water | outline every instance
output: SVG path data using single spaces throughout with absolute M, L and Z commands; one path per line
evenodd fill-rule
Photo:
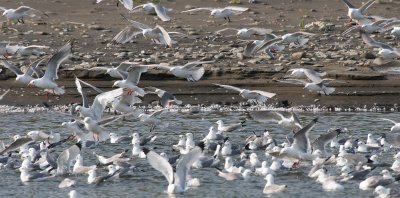
M 167 181 L 160 173 L 148 166 L 145 159 L 133 159 L 133 164 L 137 167 L 135 172 L 129 172 L 130 176 L 107 182 L 97 186 L 86 184 L 87 175 L 69 177 L 77 181 L 77 187 L 73 188 L 86 197 L 166 197 Z M 157 129 L 152 132 L 158 136 L 156 142 L 147 146 L 158 152 L 164 151 L 171 156 L 177 153 L 172 153 L 170 145 L 178 143 L 178 135 L 192 132 L 197 140 L 207 134 L 209 126 L 219 119 L 229 123 L 237 122 L 247 118 L 244 112 L 203 112 L 199 114 L 193 115 L 185 113 L 169 113 L 163 116 L 163 120 L 170 124 L 166 129 Z M 400 121 L 400 115 L 396 113 L 371 113 L 367 112 L 361 113 L 329 113 L 322 112 L 318 113 L 301 113 L 300 117 L 304 124 L 316 116 L 320 116 L 320 121 L 311 133 L 311 141 L 319 134 L 325 133 L 331 127 L 347 127 L 351 136 L 365 140 L 368 133 L 372 133 L 376 138 L 382 133 L 388 132 L 391 124 L 377 118 L 387 118 Z M 211 168 L 195 169 L 191 171 L 192 176 L 200 179 L 201 187 L 191 189 L 177 197 L 262 197 L 267 196 L 261 193 L 266 182 L 263 177 L 253 176 L 250 182 L 240 181 L 227 181 L 215 175 L 216 170 Z M 350 181 L 344 184 L 345 190 L 341 192 L 323 192 L 321 185 L 306 176 L 311 166 L 306 162 L 302 162 L 300 168 L 294 171 L 280 171 L 274 180 L 278 184 L 287 184 L 288 188 L 283 192 L 271 197 L 315 197 L 323 195 L 325 197 L 373 197 L 372 191 L 362 191 L 358 189 L 359 181 Z M 69 120 L 66 116 L 48 112 L 38 112 L 36 113 L 21 113 L 1 114 L 0 129 L 0 139 L 8 143 L 10 137 L 16 134 L 24 134 L 28 131 L 39 129 L 61 133 L 64 138 L 70 133 L 61 127 L 61 122 Z M 59 189 L 58 184 L 64 178 L 56 177 L 43 181 L 24 184 L 20 181 L 18 172 L 13 170 L 0 170 L 0 176 L 2 180 L 0 184 L 0 197 L 66 197 L 70 189 Z M 233 144 L 244 144 L 244 139 L 254 131 L 261 131 L 266 128 L 280 142 L 284 141 L 284 136 L 288 131 L 279 127 L 275 124 L 260 123 L 249 119 L 245 130 L 228 134 Z M 125 144 L 116 144 L 104 143 L 99 145 L 94 149 L 86 149 L 82 151 L 85 165 L 91 165 L 97 163 L 92 153 L 95 152 L 107 156 L 120 152 L 131 147 Z M 143 134 L 148 134 L 149 126 L 144 126 L 134 119 L 129 119 L 123 122 L 118 122 L 106 127 L 111 131 L 120 134 L 131 135 L 134 131 Z M 378 174 L 384 168 L 388 168 L 393 161 L 393 155 L 396 151 L 392 150 L 381 155 L 381 160 L 386 163 L 386 167 L 378 167 L 373 174 Z M 258 151 L 259 160 L 263 160 L 266 158 L 263 151 Z M 100 175 L 105 175 L 107 171 L 102 169 L 96 172 Z M 335 169 L 328 167 L 328 171 L 335 173 Z M 59 153 L 62 147 L 55 152 Z

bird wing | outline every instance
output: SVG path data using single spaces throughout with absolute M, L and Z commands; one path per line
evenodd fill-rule
M 5 60 L 1 60 L 2 65 L 7 68 L 9 69 L 17 75 L 23 75 L 24 73 L 17 67 L 13 65 L 7 61 Z
M 167 22 L 165 21 L 169 21 L 171 20 L 169 16 L 167 14 L 167 9 L 163 6 L 159 4 L 153 4 L 153 6 L 157 15 L 162 21 Z
M 240 88 L 228 85 L 216 84 L 215 82 L 214 85 L 216 85 L 226 89 L 232 90 L 235 91 L 240 92 L 244 89 L 240 89 Z
M 149 163 L 152 167 L 160 172 L 164 175 L 167 180 L 169 184 L 172 184 L 174 179 L 174 174 L 172 166 L 171 166 L 167 160 L 158 154 L 153 151 L 148 151 L 147 148 L 143 148 L 143 150 L 145 153 L 147 152 L 146 156 Z
M 251 90 L 251 92 L 256 93 L 257 93 L 264 96 L 268 98 L 271 98 L 275 96 L 276 94 L 277 93 L 273 93 L 259 90 Z
M 134 66 L 130 69 L 132 70 L 128 72 L 128 76 L 126 80 L 135 84 L 136 85 L 138 84 L 142 73 L 147 72 L 148 68 L 147 66 Z
M 309 143 L 308 133 L 310 132 L 315 125 L 318 120 L 318 118 L 314 118 L 308 125 L 304 127 L 300 130 L 294 134 L 293 139 L 294 137 L 294 143 L 293 141 L 292 147 L 304 153 L 307 153 L 307 151 Z
M 307 32 L 299 31 L 291 34 L 293 35 L 291 36 L 296 36 L 296 37 L 304 35 L 309 36 L 314 36 L 317 34 Z
M 277 43 L 282 42 L 282 38 L 280 37 L 276 37 L 278 38 L 274 38 L 269 40 L 263 40 L 263 42 L 254 49 L 255 54 L 256 53 L 260 51 L 264 50 L 268 48 L 272 45 Z
M 303 69 L 304 73 L 307 77 L 308 78 L 313 82 L 318 84 L 318 82 L 319 84 L 322 80 L 318 74 L 314 70 L 310 69 L 304 69 L 304 71 Z
M 17 149 L 21 146 L 33 141 L 31 138 L 27 137 L 22 137 L 24 138 L 20 138 L 11 143 L 9 146 L 2 151 L 1 150 L 0 155 L 3 155 L 5 153 L 16 150 Z
M 283 119 L 276 116 L 280 116 L 284 117 L 280 113 L 272 111 L 252 111 L 254 112 L 250 112 L 250 116 L 255 120 L 259 122 L 272 122 L 270 121 L 276 122 L 278 120 Z
M 192 69 L 192 68 L 202 64 L 206 64 L 216 62 L 213 60 L 211 61 L 199 61 L 189 62 L 185 64 L 182 68 L 183 69 L 189 70 Z
M 104 91 L 98 88 L 93 85 L 86 82 L 80 79 L 79 78 L 80 83 L 81 83 L 91 88 L 97 92 L 98 94 L 99 92 L 99 94 L 104 92 Z
M 396 122 L 390 119 L 384 118 L 380 118 L 381 120 L 388 121 L 394 124 L 398 124 Z
M 253 27 L 248 29 L 251 31 L 253 31 L 256 33 L 254 34 L 261 35 L 271 34 L 273 30 L 272 29 L 260 28 L 257 27 Z
M 286 83 L 295 84 L 299 84 L 304 85 L 308 83 L 309 82 L 303 81 L 305 80 L 295 79 L 288 79 L 284 80 L 279 80 L 279 82 Z
M 160 115 L 165 111 L 167 110 L 165 109 L 162 109 L 155 111 L 149 115 L 151 116 L 149 117 L 152 117 Z
M 392 49 L 394 48 L 389 45 L 385 43 L 379 42 L 376 41 L 367 34 L 362 32 L 360 33 L 362 38 L 362 39 L 364 42 L 365 43 L 369 46 L 383 48 L 383 49 L 387 49 L 394 50 Z
M 129 67 L 133 65 L 138 64 L 139 63 L 134 62 L 130 62 L 124 61 L 126 62 L 121 62 L 120 64 L 116 69 L 119 71 L 127 71 Z
M 114 98 L 119 96 L 123 94 L 123 90 L 122 88 L 118 88 L 118 89 L 113 90 L 99 94 L 96 96 L 92 105 L 90 108 L 94 115 L 96 120 L 98 120 L 100 119 L 103 112 L 108 103 L 112 101 Z
M 0 10 L 6 11 L 7 9 L 8 8 L 2 7 L 0 7 Z
M 346 5 L 348 8 L 357 8 L 355 6 L 351 4 L 348 0 L 342 0 Z
M 136 30 L 137 28 L 131 25 L 128 25 L 122 30 L 112 39 L 111 43 L 114 44 L 123 44 L 129 42 L 134 37 L 142 33 L 142 31 L 138 31 Z
M 72 41 L 70 41 L 61 48 L 52 56 L 51 57 L 47 63 L 47 67 L 45 73 L 44 78 L 47 78 L 53 80 L 58 79 L 57 71 L 61 63 L 71 55 L 72 51 Z
M 215 9 L 216 8 L 206 7 L 202 7 L 200 8 L 196 8 L 183 11 L 182 12 L 182 13 L 189 12 L 198 11 L 207 10 L 211 11 Z
M 199 147 L 197 146 L 191 150 L 190 151 L 190 152 L 182 156 L 179 161 L 176 168 L 176 179 L 174 183 L 177 185 L 178 185 L 182 188 L 180 189 L 185 189 L 186 183 L 186 179 L 189 174 L 190 167 L 191 167 L 194 162 L 198 160 L 202 153 L 202 149 Z
M 156 25 L 156 29 L 158 29 L 162 35 L 163 38 L 166 44 L 170 47 L 172 47 L 172 40 L 169 35 L 167 31 L 162 27 L 160 25 Z
M 373 4 L 375 3 L 375 0 L 371 0 L 361 6 L 359 9 L 362 14 Z
M 225 28 L 220 30 L 219 30 L 214 33 L 216 34 L 220 34 L 222 32 L 230 30 L 237 31 L 240 29 L 232 28 Z
M 39 65 L 48 57 L 46 56 L 40 59 L 38 59 L 30 64 L 29 68 L 26 72 L 25 75 L 32 76 L 33 73 L 35 72 L 38 77 L 40 78 L 44 76 L 44 72 L 39 68 Z
M 123 5 L 126 9 L 131 10 L 133 9 L 133 0 L 119 0 Z
M 86 96 L 82 90 L 82 87 L 80 83 L 80 81 L 76 76 L 75 83 L 77 88 L 78 94 L 79 92 L 82 97 L 82 106 L 86 108 L 89 108 L 89 102 Z
M 23 13 L 28 12 L 34 10 L 33 8 L 26 6 L 22 6 L 18 7 L 15 11 L 15 13 L 21 14 L 25 14 Z
M 229 10 L 243 12 L 248 10 L 249 8 L 242 7 L 236 6 L 228 6 L 222 9 L 225 10 Z
M 325 150 L 325 145 L 340 134 L 341 130 L 339 129 L 336 129 L 328 131 L 328 133 L 324 134 L 321 135 L 317 138 L 311 143 L 313 150 L 313 151 L 318 150 L 322 151 L 323 153 Z
M 129 24 L 138 29 L 144 30 L 142 29 L 151 29 L 151 27 L 145 24 L 135 21 L 132 20 L 127 18 L 123 15 L 121 14 L 122 17 L 129 22 L 131 23 Z
M 393 21 L 388 23 L 383 26 L 382 27 L 381 32 L 380 30 L 381 34 L 383 32 L 385 32 L 391 29 L 393 26 L 400 25 L 400 20 L 395 20 L 397 21 Z

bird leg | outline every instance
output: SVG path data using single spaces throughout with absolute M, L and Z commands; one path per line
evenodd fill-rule
M 46 100 L 50 99 L 49 98 L 49 92 L 47 91 L 45 91 L 44 95 Z
M 228 18 L 228 22 L 231 22 L 229 15 L 227 18 Z
M 155 131 L 153 130 L 157 127 L 156 126 L 155 124 L 151 126 L 150 131 L 150 132 Z
M 22 16 L 21 19 L 21 21 L 24 25 L 24 20 Z

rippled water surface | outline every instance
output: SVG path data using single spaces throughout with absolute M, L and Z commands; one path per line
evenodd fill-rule
M 109 181 L 97 186 L 86 184 L 87 176 L 69 176 L 77 181 L 78 185 L 74 188 L 85 197 L 166 197 L 165 191 L 167 187 L 167 181 L 160 173 L 148 166 L 145 159 L 135 159 L 131 162 L 137 167 L 134 172 L 130 172 L 128 176 L 115 181 Z M 237 122 L 246 119 L 246 115 L 242 112 L 227 112 L 223 113 L 203 112 L 199 114 L 192 115 L 185 113 L 167 113 L 161 118 L 170 125 L 164 129 L 157 129 L 151 133 L 155 134 L 159 137 L 154 143 L 147 146 L 158 152 L 164 152 L 173 155 L 170 145 L 178 143 L 178 135 L 193 132 L 196 140 L 200 140 L 208 131 L 209 126 L 219 119 L 229 123 Z M 349 129 L 349 133 L 342 136 L 351 135 L 365 140 L 368 133 L 373 133 L 376 138 L 382 133 L 388 132 L 391 124 L 385 121 L 381 121 L 377 118 L 388 118 L 400 121 L 400 114 L 396 113 L 300 113 L 300 117 L 304 124 L 319 115 L 320 121 L 311 133 L 312 140 L 319 134 L 325 133 L 331 127 L 345 127 Z M 242 181 L 227 181 L 215 175 L 216 170 L 211 168 L 195 169 L 191 171 L 192 176 L 200 179 L 201 186 L 187 191 L 182 195 L 176 196 L 189 197 L 263 197 L 262 191 L 266 182 L 263 177 L 255 176 L 248 182 Z M 357 181 L 351 181 L 344 184 L 345 190 L 341 192 L 324 192 L 320 184 L 307 177 L 311 165 L 307 162 L 302 162 L 301 166 L 296 171 L 279 171 L 274 181 L 278 184 L 288 184 L 287 190 L 272 197 L 276 197 L 340 197 L 369 197 L 373 195 L 371 191 L 359 191 Z M 28 131 L 40 129 L 47 131 L 59 132 L 64 137 L 68 136 L 68 132 L 60 124 L 70 118 L 55 113 L 43 112 L 41 113 L 22 113 L 0 114 L 0 139 L 6 142 L 10 142 L 10 137 L 16 134 L 24 134 Z M 0 197 L 66 197 L 70 189 L 59 189 L 58 184 L 64 178 L 56 177 L 43 181 L 24 184 L 20 181 L 18 172 L 13 170 L 0 170 L 0 176 L 2 180 L 0 184 Z M 268 124 L 248 120 L 245 130 L 229 133 L 230 139 L 234 144 L 243 144 L 246 137 L 254 131 L 260 131 L 267 129 L 280 142 L 284 141 L 284 136 L 289 132 L 272 123 Z M 91 165 L 97 163 L 93 152 L 108 156 L 131 147 L 126 144 L 112 144 L 108 143 L 99 144 L 95 149 L 83 149 L 84 165 Z M 135 132 L 148 135 L 149 127 L 143 125 L 132 118 L 125 121 L 120 121 L 106 127 L 110 131 L 125 135 L 129 135 Z M 392 156 L 396 151 L 392 150 L 381 155 L 381 160 L 389 166 L 393 161 Z M 260 160 L 266 159 L 263 151 L 257 151 Z M 106 175 L 106 170 L 101 169 L 96 172 L 101 175 Z M 374 170 L 374 174 L 378 174 L 385 165 Z M 58 153 L 68 145 L 63 146 L 54 152 Z M 337 172 L 334 168 L 328 167 L 331 173 Z

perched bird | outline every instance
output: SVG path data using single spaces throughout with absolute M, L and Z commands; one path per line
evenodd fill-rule
M 241 121 L 243 122 L 228 125 L 224 125 L 226 124 L 221 120 L 219 120 L 215 123 L 218 124 L 218 131 L 223 132 L 230 132 L 240 129 L 245 126 L 246 126 L 245 122 L 247 121 Z
M 277 94 L 273 93 L 259 90 L 255 90 L 243 89 L 233 86 L 230 85 L 214 84 L 223 88 L 239 92 L 239 95 L 246 99 L 250 102 L 258 104 L 264 104 L 268 101 L 267 100 L 275 96 Z
M 366 179 L 359 184 L 359 188 L 362 190 L 374 189 L 375 188 L 380 185 L 381 186 L 385 186 L 393 183 L 394 181 L 395 183 L 395 178 L 393 178 L 391 174 L 388 170 L 384 169 L 386 170 L 382 170 L 382 176 L 372 176 Z
M 40 88 L 53 90 L 53 94 L 61 95 L 65 93 L 65 90 L 57 85 L 54 80 L 58 79 L 58 77 L 57 72 L 60 66 L 60 64 L 70 56 L 72 52 L 72 41 L 70 41 L 57 51 L 54 55 L 50 57 L 49 61 L 47 63 L 47 68 L 43 77 L 36 79 L 30 81 L 28 85 L 28 86 L 32 85 Z M 46 95 L 48 95 L 48 92 L 46 92 Z
M 150 67 L 155 67 L 161 69 L 166 70 L 171 73 L 175 76 L 179 78 L 185 78 L 189 81 L 193 82 L 198 81 L 201 79 L 205 72 L 205 68 L 200 65 L 205 64 L 213 63 L 215 61 L 196 61 L 194 62 L 189 62 L 182 66 L 171 66 L 162 64 L 156 65 L 147 65 Z
M 138 11 L 142 10 L 147 14 L 157 15 L 162 21 L 166 22 L 171 20 L 169 16 L 167 14 L 168 11 L 172 11 L 172 9 L 169 9 L 159 4 L 150 3 L 146 3 L 146 4 L 139 5 L 133 8 L 130 12 L 130 13 L 134 13 Z
M 287 188 L 287 185 L 278 185 L 274 183 L 274 176 L 272 174 L 268 174 L 266 177 L 267 182 L 263 190 L 263 193 L 267 194 L 271 194 L 280 192 Z
M 16 20 L 21 23 L 24 23 L 24 17 L 35 17 L 39 15 L 37 14 L 48 16 L 46 13 L 40 11 L 30 7 L 26 6 L 21 6 L 16 9 L 9 9 L 2 7 L 0 7 L 0 10 L 2 10 L 4 11 L 2 15 L 6 17 L 9 20 Z
M 248 8 L 235 6 L 227 6 L 229 7 L 221 8 L 216 8 L 206 7 L 196 8 L 188 10 L 182 11 L 182 13 L 188 12 L 192 12 L 206 10 L 211 11 L 211 16 L 217 18 L 223 18 L 226 20 L 228 19 L 229 23 L 231 21 L 230 18 L 230 16 L 236 14 L 240 14 L 243 12 L 248 10 Z

